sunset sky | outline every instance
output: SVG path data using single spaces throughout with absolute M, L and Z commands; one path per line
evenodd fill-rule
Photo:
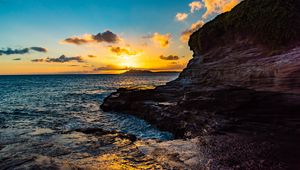
M 120 73 L 132 68 L 159 71 L 179 71 L 183 69 L 191 58 L 192 54 L 187 44 L 189 35 L 218 14 L 229 10 L 239 2 L 239 0 L 206 0 L 200 1 L 182 0 L 67 0 L 0 0 L 0 74 L 51 74 L 74 73 Z

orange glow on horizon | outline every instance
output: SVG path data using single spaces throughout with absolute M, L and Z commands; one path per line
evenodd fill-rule
M 123 55 L 125 56 L 121 56 L 121 62 L 120 66 L 123 66 L 129 68 L 134 68 L 138 67 L 138 65 L 133 57 L 131 56 Z
M 26 57 L 20 55 L 2 56 L 4 60 L 0 64 L 0 75 L 12 75 L 35 74 L 119 74 L 131 69 L 157 71 L 180 71 L 184 68 L 191 57 L 191 52 L 185 48 L 180 47 L 181 44 L 172 44 L 167 48 L 158 47 L 157 44 L 152 43 L 152 40 L 148 40 L 148 44 L 144 45 L 144 40 L 138 39 L 130 39 L 128 37 L 126 42 L 115 45 L 121 49 L 126 49 L 130 52 L 117 53 L 111 51 L 111 46 L 106 46 L 102 44 L 92 44 L 80 46 L 68 46 L 62 45 L 63 51 L 70 51 L 70 53 L 66 53 L 65 56 L 72 57 L 80 56 L 84 62 L 73 61 L 63 62 L 48 62 L 44 60 L 48 58 L 58 58 L 62 52 L 52 52 L 53 50 L 46 54 L 40 56 L 39 54 Z M 167 56 L 172 54 L 180 56 L 180 58 L 175 60 L 164 60 L 159 57 L 162 55 Z M 41 62 L 31 62 L 35 59 L 45 59 Z M 13 58 L 20 58 L 20 61 L 14 61 Z

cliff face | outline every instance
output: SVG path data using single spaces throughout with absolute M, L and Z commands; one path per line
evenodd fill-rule
M 201 88 L 205 86 L 213 87 L 222 85 L 227 86 L 233 86 L 242 87 L 255 90 L 264 91 L 273 91 L 287 93 L 295 93 L 300 94 L 300 47 L 293 48 L 281 54 L 269 56 L 265 54 L 264 49 L 240 42 L 220 47 L 219 47 L 202 55 L 195 56 L 189 63 L 186 69 L 182 72 L 177 80 L 172 83 L 180 83 L 183 86 L 197 86 Z
M 280 0 L 246 0 L 237 5 L 231 12 L 222 14 L 191 35 L 189 42 L 190 48 L 194 52 L 194 56 L 180 76 L 176 83 L 192 84 L 202 86 L 207 86 L 226 85 L 243 87 L 258 90 L 265 90 L 285 92 L 299 93 L 300 77 L 300 49 L 299 45 L 300 35 L 300 1 L 296 0 L 288 0 L 284 1 Z
M 300 2 L 296 0 L 245 0 L 230 12 L 220 15 L 197 31 L 190 38 L 189 45 L 194 54 L 193 58 L 177 79 L 153 90 L 132 90 L 120 89 L 106 98 L 101 108 L 105 111 L 115 111 L 133 114 L 146 120 L 162 130 L 167 130 L 173 133 L 179 138 L 193 138 L 198 136 L 204 140 L 210 139 L 203 147 L 208 148 L 209 154 L 205 156 L 214 160 L 210 168 L 214 169 L 239 167 L 243 169 L 283 169 L 290 168 L 299 169 L 300 153 L 300 57 Z M 265 162 L 261 166 L 259 162 Z M 259 147 L 265 145 L 264 149 Z M 264 150 L 267 146 L 269 150 Z

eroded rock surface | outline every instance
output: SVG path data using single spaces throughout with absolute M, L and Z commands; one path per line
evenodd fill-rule
M 125 89 L 120 89 L 106 98 L 102 106 L 103 111 L 115 111 L 132 114 L 144 119 L 161 129 L 174 133 L 177 138 L 198 138 L 203 142 L 198 144 L 201 157 L 198 161 L 198 168 L 231 169 L 300 169 L 300 153 L 300 52 L 299 23 L 297 19 L 300 15 L 299 1 L 294 0 L 280 1 L 276 0 L 272 1 L 246 0 L 229 12 L 222 15 L 205 25 L 191 36 L 189 44 L 194 56 L 188 65 L 176 80 L 151 90 Z M 251 19 L 245 10 L 251 13 L 253 9 L 259 16 L 258 21 L 265 17 L 271 29 L 264 23 L 254 22 L 258 27 L 244 27 L 243 25 L 251 25 Z M 278 21 L 283 18 L 275 18 L 270 16 L 270 12 L 285 15 L 287 10 L 292 14 L 285 18 L 287 24 Z M 278 35 L 272 35 L 266 30 L 272 31 Z M 232 30 L 241 31 L 234 34 Z M 282 39 L 285 34 L 290 35 Z M 274 41 L 279 37 L 280 41 Z

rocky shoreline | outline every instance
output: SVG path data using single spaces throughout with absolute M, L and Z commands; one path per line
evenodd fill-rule
M 284 2 L 276 0 L 267 0 L 263 2 L 258 0 L 245 0 L 230 12 L 219 16 L 194 33 L 189 42 L 190 47 L 194 54 L 193 58 L 177 79 L 162 86 L 147 90 L 131 89 L 119 89 L 106 98 L 101 107 L 104 111 L 116 111 L 131 114 L 144 119 L 160 129 L 172 132 L 176 138 L 191 140 L 196 138 L 200 141 L 198 153 L 203 156 L 190 169 L 203 169 L 207 168 L 216 169 L 300 169 L 300 163 L 300 66 L 300 40 L 299 31 L 291 38 L 279 39 L 283 42 L 275 41 L 276 37 L 272 37 L 263 30 L 253 30 L 262 27 L 267 27 L 263 23 L 253 28 L 244 27 L 242 23 L 235 23 L 240 27 L 239 32 L 232 34 L 230 22 L 239 22 L 243 21 L 245 25 L 249 24 L 247 9 L 250 14 L 254 8 L 261 18 L 266 17 L 270 25 L 278 25 L 279 20 L 270 18 L 270 11 L 284 15 L 286 10 L 290 10 L 291 14 L 287 19 L 287 23 L 294 22 L 292 26 L 288 24 L 272 28 L 274 32 L 279 33 L 279 38 L 288 32 L 292 34 L 294 30 L 299 30 L 300 6 L 298 1 L 290 0 Z M 227 37 L 231 37 L 228 44 L 223 42 Z M 213 31 L 220 30 L 217 38 Z M 261 42 L 263 36 L 267 37 Z M 268 3 L 268 8 L 263 7 Z M 215 39 L 208 41 L 210 37 Z
M 187 92 L 182 96 L 173 89 L 165 89 L 168 87 L 159 87 L 154 90 L 130 90 L 120 89 L 105 100 L 102 109 L 106 111 L 116 111 L 135 115 L 146 120 L 160 129 L 172 132 L 176 138 L 191 139 L 198 138 L 205 143 L 204 148 L 198 147 L 205 150 L 200 152 L 205 153 L 205 160 L 210 162 L 212 168 L 232 168 L 236 166 L 243 168 L 257 169 L 253 167 L 260 161 L 266 163 L 257 167 L 258 170 L 263 167 L 267 169 L 270 165 L 276 169 L 286 169 L 289 165 L 298 166 L 299 160 L 299 120 L 300 96 L 293 94 L 285 94 L 273 92 L 259 92 L 254 90 L 244 89 L 233 87 L 222 87 L 225 89 L 212 89 L 208 90 Z M 206 161 L 197 167 L 207 168 Z M 165 94 L 160 91 L 169 92 Z M 223 167 L 219 164 L 225 164 Z

